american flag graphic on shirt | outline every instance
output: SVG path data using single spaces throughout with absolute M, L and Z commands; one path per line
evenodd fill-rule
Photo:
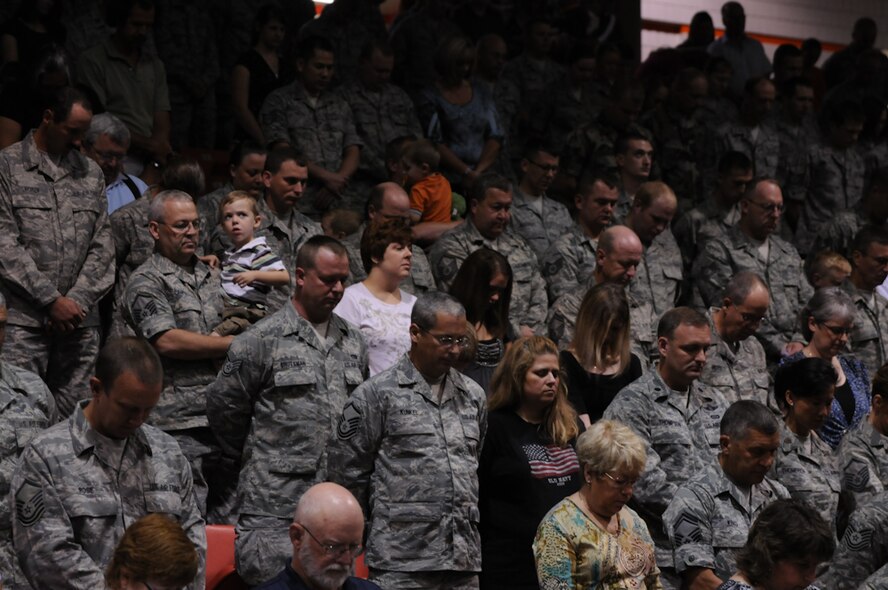
M 560 447 L 554 445 L 526 444 L 523 449 L 528 458 L 532 476 L 536 478 L 562 477 L 576 473 L 579 469 L 579 463 L 574 449 L 570 446 Z

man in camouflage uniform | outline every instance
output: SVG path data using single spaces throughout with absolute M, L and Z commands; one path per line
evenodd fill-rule
M 634 232 L 624 226 L 615 226 L 601 233 L 597 249 L 594 269 L 585 282 L 572 287 L 557 299 L 550 309 L 547 318 L 548 336 L 562 348 L 568 347 L 573 340 L 577 316 L 583 299 L 590 288 L 598 283 L 616 283 L 625 288 L 635 275 L 643 254 L 642 244 Z M 650 322 L 653 315 L 650 302 L 638 301 L 627 292 L 630 310 L 630 334 L 632 350 L 645 365 L 652 357 L 653 351 L 652 331 Z
M 805 168 L 799 186 L 787 195 L 801 214 L 796 232 L 796 243 L 801 253 L 808 254 L 821 227 L 829 223 L 835 212 L 855 209 L 863 196 L 865 173 L 864 160 L 857 147 L 857 141 L 864 124 L 864 114 L 859 105 L 852 102 L 827 103 L 823 116 L 825 121 L 824 134 L 819 142 L 809 146 Z
M 710 463 L 679 487 L 664 514 L 663 519 L 673 551 L 673 568 L 682 578 L 686 587 L 717 587 L 737 572 L 734 552 L 745 545 L 750 527 L 758 514 L 774 500 L 789 497 L 789 492 L 777 481 L 766 478 L 780 443 L 780 431 L 777 419 L 768 408 L 752 399 L 733 403 L 725 412 L 720 424 L 718 464 Z
M 422 131 L 412 101 L 404 90 L 390 83 L 394 57 L 390 46 L 384 42 L 376 40 L 367 43 L 362 50 L 358 67 L 358 80 L 337 89 L 339 95 L 351 108 L 356 128 L 362 143 L 359 167 L 352 182 L 361 187 L 362 197 L 370 187 L 387 180 L 389 176 L 385 159 L 385 149 L 388 142 L 396 138 L 408 136 L 421 137 Z
M 464 260 L 472 253 L 482 247 L 487 247 L 505 256 L 511 265 L 513 278 L 512 298 L 510 304 L 510 322 L 516 334 L 525 335 L 543 332 L 547 307 L 545 284 L 540 274 L 536 256 L 526 242 L 509 227 L 512 192 L 511 185 L 504 177 L 493 174 L 481 175 L 472 188 L 472 197 L 469 204 L 470 215 L 463 224 L 447 232 L 435 244 L 429 254 L 440 290 L 447 291 Z
M 371 190 L 368 201 L 367 215 L 369 223 L 396 218 L 409 219 L 410 211 L 409 197 L 402 187 L 392 182 L 385 182 L 376 186 Z M 401 282 L 400 288 L 415 295 L 436 289 L 430 263 L 423 249 L 415 244 L 411 244 L 412 255 L 410 275 Z M 360 242 L 367 224 L 360 225 L 357 232 L 341 240 L 348 251 L 350 271 L 349 284 L 363 281 L 368 275 L 363 266 L 360 251 Z
M 851 514 L 847 528 L 834 554 L 827 571 L 814 582 L 816 587 L 832 590 L 880 590 L 888 587 L 888 492 L 882 491 L 874 496 Z
M 547 283 L 548 292 L 550 301 L 554 302 L 562 295 L 586 283 L 594 270 L 599 237 L 612 224 L 614 207 L 619 194 L 613 174 L 602 173 L 589 176 L 580 183 L 578 192 L 574 199 L 576 211 L 576 223 L 553 242 L 541 259 L 542 274 Z
M 49 389 L 37 375 L 0 360 L 0 569 L 3 573 L 3 587 L 7 590 L 17 590 L 30 588 L 21 570 L 13 548 L 10 495 L 13 473 L 21 452 L 35 436 L 58 420 L 55 402 Z M 4 343 L 7 314 L 5 299 L 0 294 L 0 349 Z
M 801 191 L 800 199 L 804 197 L 805 187 L 799 185 L 803 182 L 807 164 L 808 148 L 816 143 L 821 136 L 814 113 L 814 90 L 809 80 L 799 77 L 790 80 L 778 88 L 780 103 L 774 117 L 774 123 L 779 139 L 780 149 L 777 172 L 775 177 L 789 198 Z
M 856 234 L 851 247 L 852 272 L 843 287 L 852 298 L 857 309 L 852 332 L 850 336 L 850 348 L 852 353 L 863 362 L 869 374 L 873 374 L 888 361 L 888 301 L 875 290 L 888 278 L 888 231 L 866 225 Z
M 421 295 L 412 309 L 410 332 L 412 348 L 395 366 L 373 377 L 357 389 L 345 407 L 329 446 L 329 478 L 349 489 L 361 503 L 369 523 L 365 557 L 373 581 L 386 589 L 410 588 L 460 590 L 477 589 L 481 565 L 477 468 L 487 426 L 486 397 L 481 387 L 452 368 L 466 342 L 464 308 L 452 296 L 437 292 Z
M 301 247 L 293 272 L 296 286 L 290 303 L 234 340 L 223 367 L 207 394 L 207 412 L 211 426 L 227 457 L 242 464 L 237 490 L 239 510 L 235 554 L 238 573 L 252 586 L 275 576 L 291 553 L 288 535 L 293 500 L 326 476 L 327 460 L 325 445 L 350 394 L 367 376 L 368 358 L 367 346 L 357 329 L 331 312 L 342 296 L 348 272 L 348 254 L 342 245 L 330 237 L 314 236 Z
M 655 181 L 643 184 L 636 193 L 632 208 L 623 223 L 638 236 L 644 248 L 644 252 L 635 277 L 629 284 L 628 289 L 633 298 L 641 302 L 649 303 L 652 315 L 648 323 L 654 327 L 661 315 L 676 305 L 681 294 L 683 278 L 680 252 L 669 227 L 677 209 L 677 199 L 675 193 L 662 182 Z
M 619 178 L 619 198 L 614 211 L 614 220 L 618 223 L 623 223 L 635 200 L 635 196 L 641 185 L 648 181 L 652 172 L 654 153 L 653 145 L 647 135 L 642 133 L 633 132 L 619 136 L 614 145 L 614 155 L 616 168 Z
M 558 172 L 559 158 L 553 147 L 530 141 L 525 150 L 525 154 L 520 163 L 522 175 L 519 184 L 513 187 L 513 197 L 511 213 L 511 227 L 514 232 L 525 240 L 540 260 L 553 242 L 568 231 L 573 224 L 570 214 L 564 205 L 546 196 L 546 192 Z
M 72 88 L 62 88 L 49 100 L 39 127 L 21 141 L 0 152 L 0 249 L 3 253 L 3 263 L 0 269 L 0 293 L 5 296 L 8 308 L 7 345 L 3 351 L 3 359 L 39 375 L 53 392 L 61 416 L 68 415 L 87 386 L 99 348 L 100 335 L 98 302 L 112 286 L 114 279 L 114 255 L 102 172 L 95 163 L 80 153 L 80 140 L 89 127 L 92 116 L 90 104 L 80 92 Z
M 884 169 L 875 172 L 870 179 L 859 208 L 843 211 L 834 211 L 830 221 L 822 225 L 815 238 L 812 254 L 825 250 L 831 250 L 840 254 L 850 260 L 852 256 L 852 245 L 855 235 L 866 225 L 874 226 L 884 230 L 888 230 L 888 170 Z
M 679 72 L 672 83 L 667 100 L 641 118 L 640 123 L 651 132 L 654 151 L 656 152 L 661 179 L 677 194 L 680 211 L 687 211 L 700 202 L 697 192 L 699 188 L 699 172 L 697 165 L 701 150 L 702 130 L 697 119 L 697 112 L 707 95 L 708 85 L 707 78 L 702 71 L 692 68 L 688 68 Z
M 604 414 L 604 418 L 622 421 L 632 428 L 646 443 L 648 457 L 645 469 L 634 487 L 633 507 L 646 522 L 655 544 L 657 562 L 660 567 L 665 588 L 678 588 L 680 582 L 674 574 L 668 575 L 664 568 L 673 566 L 672 547 L 664 532 L 662 515 L 681 485 L 714 461 L 719 435 L 719 424 L 727 405 L 720 393 L 697 382 L 706 361 L 706 351 L 710 344 L 710 330 L 706 317 L 690 308 L 678 307 L 664 314 L 659 323 L 657 344 L 660 358 L 658 365 L 646 371 L 643 376 L 619 392 Z
M 271 144 L 288 144 L 307 157 L 311 182 L 306 188 L 306 200 L 301 207 L 305 210 L 325 211 L 335 200 L 341 200 L 341 206 L 363 210 L 364 197 L 349 192 L 349 180 L 358 168 L 362 143 L 355 127 L 354 118 L 348 103 L 336 94 L 326 90 L 332 78 L 334 60 L 333 49 L 329 42 L 319 37 L 309 37 L 301 43 L 297 65 L 299 75 L 296 81 L 269 94 L 259 112 L 259 121 L 266 140 Z
M 854 506 L 847 507 L 849 513 L 854 507 L 863 505 L 888 488 L 888 398 L 884 389 L 888 370 L 883 368 L 873 378 L 872 408 L 868 417 L 844 435 L 837 452 L 839 463 L 843 473 L 842 489 L 852 495 Z
M 693 265 L 693 280 L 706 306 L 719 306 L 722 289 L 732 276 L 742 270 L 749 270 L 757 273 L 766 282 L 772 298 L 768 313 L 756 332 L 756 336 L 764 347 L 769 363 L 776 363 L 780 357 L 797 352 L 802 346 L 803 337 L 800 333 L 797 318 L 799 312 L 814 293 L 804 273 L 802 261 L 794 246 L 773 234 L 778 229 L 783 207 L 783 198 L 779 187 L 774 180 L 762 179 L 750 187 L 740 204 L 740 221 L 725 234 L 710 239 Z
M 149 231 L 155 241 L 155 253 L 131 275 L 125 294 L 124 318 L 136 334 L 150 342 L 161 356 L 164 370 L 163 392 L 149 423 L 174 436 L 191 464 L 199 503 L 203 512 L 225 502 L 227 482 L 216 467 L 220 457 L 218 445 L 209 429 L 206 414 L 206 388 L 213 382 L 217 370 L 215 362 L 224 356 L 233 337 L 213 335 L 213 329 L 222 322 L 223 298 L 218 271 L 211 269 L 196 257 L 199 220 L 194 202 L 188 194 L 180 191 L 163 191 L 152 199 L 149 214 Z M 211 474 L 214 484 L 212 497 L 206 498 Z
M 769 394 L 770 386 L 764 349 L 753 334 L 765 317 L 770 303 L 770 296 L 764 281 L 752 271 L 740 271 L 733 276 L 724 288 L 719 305 L 710 307 L 707 314 L 710 320 L 712 343 L 707 353 L 707 360 L 699 381 L 717 390 L 730 403 L 744 399 L 753 399 L 777 411 L 777 407 Z
M 163 380 L 161 362 L 153 348 L 143 340 L 129 337 L 110 341 L 99 354 L 95 376 L 90 379 L 91 399 L 80 402 L 71 417 L 36 436 L 23 452 L 13 479 L 12 525 L 15 550 L 24 573 L 34 588 L 70 589 L 105 588 L 104 572 L 126 527 L 148 513 L 164 513 L 180 524 L 200 555 L 199 574 L 190 588 L 203 589 L 206 546 L 205 523 L 197 506 L 190 467 L 174 438 L 143 423 L 160 399 Z

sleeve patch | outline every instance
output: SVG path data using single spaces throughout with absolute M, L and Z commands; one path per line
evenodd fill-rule
M 852 459 L 845 468 L 843 476 L 843 482 L 847 490 L 855 492 L 864 492 L 869 482 L 869 470 L 866 464 L 859 459 Z
M 362 415 L 355 405 L 350 403 L 346 405 L 337 427 L 337 435 L 340 440 L 348 440 L 356 434 L 359 426 L 363 418 Z
M 16 507 L 16 516 L 19 523 L 25 527 L 29 527 L 37 523 L 43 516 L 45 509 L 44 493 L 42 487 L 29 481 L 25 481 L 17 492 L 15 497 Z
M 857 523 L 852 521 L 846 531 L 842 541 L 851 551 L 861 551 L 870 547 L 873 535 L 873 530 L 869 528 L 863 528 Z
M 674 533 L 674 542 L 675 548 L 686 544 L 703 543 L 703 534 L 699 518 L 689 511 L 683 511 L 677 517 L 674 523 L 673 529 Z
M 224 364 L 222 368 L 222 374 L 227 377 L 237 373 L 240 369 L 243 363 L 243 359 L 239 359 L 231 360 L 227 359 Z

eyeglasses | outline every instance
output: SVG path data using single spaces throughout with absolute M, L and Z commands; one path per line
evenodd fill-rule
M 160 221 L 155 222 L 168 227 L 175 233 L 180 234 L 184 233 L 190 229 L 199 230 L 200 220 L 183 220 L 170 224 Z
M 556 173 L 560 170 L 558 165 L 542 165 L 538 163 L 531 160 L 526 160 L 531 164 L 537 167 L 545 173 Z
M 126 152 L 113 152 L 93 150 L 96 156 L 101 160 L 105 162 L 110 162 L 115 160 L 119 161 L 123 160 L 126 156 Z
M 616 478 L 606 472 L 605 472 L 600 475 L 602 475 L 609 480 L 608 483 L 609 486 L 616 489 L 624 489 L 628 487 L 633 488 L 636 484 L 639 479 Z
M 755 324 L 766 323 L 767 319 L 765 315 L 761 315 L 744 312 L 742 312 L 736 304 L 734 306 L 740 314 L 742 319 L 746 323 Z
M 785 208 L 783 204 L 767 204 L 759 203 L 750 199 L 746 199 L 747 202 L 761 208 L 764 211 L 768 213 L 773 213 L 777 212 L 782 213 Z
M 818 326 L 819 325 L 827 329 L 831 333 L 836 336 L 850 335 L 853 331 L 853 327 L 847 327 L 831 326 L 823 322 L 818 322 Z
M 456 337 L 448 335 L 440 335 L 434 334 L 428 330 L 422 328 L 418 328 L 422 331 L 433 337 L 441 346 L 449 348 L 455 345 L 461 348 L 466 348 L 469 343 L 468 337 L 464 336 Z
M 333 558 L 338 558 L 346 554 L 353 558 L 360 554 L 364 546 L 360 543 L 354 544 L 339 543 L 335 544 L 326 544 L 319 541 L 304 524 L 298 523 L 322 549 L 323 548 L 326 555 Z

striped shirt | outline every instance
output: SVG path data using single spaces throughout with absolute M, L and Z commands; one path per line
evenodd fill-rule
M 230 304 L 246 304 L 251 305 L 264 304 L 272 286 L 256 281 L 244 287 L 239 286 L 234 282 L 234 278 L 237 274 L 249 271 L 265 271 L 286 270 L 282 260 L 267 246 L 265 237 L 258 237 L 239 248 L 226 251 L 223 257 L 221 279 L 222 287 L 226 297 L 226 302 Z

